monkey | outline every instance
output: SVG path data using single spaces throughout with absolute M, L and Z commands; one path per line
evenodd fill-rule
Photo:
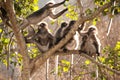
M 42 8 L 34 12 L 26 17 L 26 18 L 21 25 L 21 29 L 23 30 L 24 29 L 31 24 L 33 24 L 33 25 L 38 23 L 44 19 L 45 18 L 49 16 L 50 17 L 53 19 L 55 19 L 62 15 L 64 13 L 68 10 L 67 8 L 63 10 L 57 14 L 53 14 L 52 9 L 53 8 L 57 7 L 65 3 L 66 0 L 65 0 L 61 2 L 56 4 L 51 3 L 51 2 L 47 4 Z
M 62 37 L 66 37 L 65 36 L 70 30 L 72 28 L 76 21 L 75 20 L 71 20 L 69 23 L 68 27 L 65 29 L 63 33 L 64 33 L 64 36 Z
M 59 41 L 63 38 L 65 38 L 65 37 L 71 29 L 76 22 L 76 20 L 72 20 L 69 22 L 69 26 L 66 22 L 61 23 L 61 26 L 58 30 L 55 35 L 56 35 L 55 37 L 56 39 L 56 43 L 55 41 L 56 44 L 60 42 Z M 63 51 L 70 50 L 78 49 L 79 45 L 78 46 L 79 42 L 79 34 L 77 30 L 75 34 L 61 49 L 63 49 Z M 84 21 L 79 28 L 78 30 L 82 30 L 84 27 Z
M 68 33 L 76 21 L 72 20 L 69 22 L 69 26 L 68 23 L 65 22 L 61 23 L 61 27 L 58 29 L 58 31 L 56 32 L 56 34 L 55 34 L 55 39 L 56 39 L 55 44 L 59 43 L 60 40 L 64 38 L 66 34 Z M 66 50 L 72 50 L 70 48 L 72 48 L 73 49 L 73 47 L 75 47 L 77 45 L 75 44 L 75 39 L 73 38 L 70 41 L 68 41 L 68 43 L 65 44 L 64 46 L 61 48 L 63 51 L 66 51 Z M 71 43 L 69 44 L 69 43 Z M 69 46 L 69 47 L 68 46 Z M 68 49 L 69 48 L 69 49 Z
M 31 38 L 35 35 L 35 31 L 33 27 L 35 25 L 30 25 L 28 29 L 28 35 L 23 38 L 27 39 Z
M 64 52 L 65 51 L 70 50 L 74 50 L 77 44 L 76 43 L 75 34 L 63 47 Z M 65 37 L 71 29 L 75 23 L 76 21 L 75 20 L 71 20 L 69 23 L 68 27 L 65 29 L 63 33 L 64 33 L 63 37 Z
M 38 32 L 34 34 L 32 38 L 30 39 L 26 39 L 26 43 L 35 43 L 38 48 L 40 52 L 44 53 L 45 52 L 49 49 L 54 45 L 54 38 L 50 32 L 49 32 L 47 27 L 47 23 L 43 22 L 42 23 L 41 22 L 39 26 L 38 24 Z
M 83 22 L 79 27 L 77 31 L 76 31 L 74 35 L 68 42 L 69 43 L 66 43 L 64 50 L 78 50 L 79 48 L 79 36 L 80 36 L 78 31 L 79 29 L 79 31 L 83 29 L 84 27 L 85 22 Z M 68 27 L 69 28 L 65 28 L 67 29 L 63 32 L 65 33 L 64 38 L 65 36 L 70 30 L 76 22 L 76 20 L 71 20 Z
M 95 55 L 100 56 L 100 45 L 101 47 L 100 41 L 97 36 L 97 28 L 96 27 L 92 25 L 92 26 L 89 27 L 87 31 L 83 32 L 81 30 L 80 34 L 82 37 L 82 42 L 80 46 L 81 49 L 80 50 L 85 53 L 86 53 L 90 56 L 92 57 L 93 56 L 97 56 Z
M 61 26 L 57 31 L 55 35 L 56 41 L 55 39 L 55 44 L 59 43 L 59 41 L 63 38 L 64 34 L 64 31 L 67 27 L 68 23 L 67 22 L 63 22 L 62 21 Z

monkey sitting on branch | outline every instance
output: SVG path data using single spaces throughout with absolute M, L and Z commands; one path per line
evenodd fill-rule
M 76 21 L 72 20 L 69 22 L 69 26 L 68 23 L 65 22 L 61 23 L 61 26 L 56 33 L 55 37 L 56 39 L 55 44 L 59 43 L 59 41 L 63 39 L 64 37 L 65 39 L 65 37 L 70 30 L 72 28 Z M 76 41 L 75 36 L 74 36 L 61 48 L 63 51 L 70 50 L 74 50 L 77 44 Z M 75 35 L 76 35 L 76 34 L 75 33 Z
M 94 26 L 90 26 L 87 31 L 82 31 L 84 32 L 80 31 L 80 34 L 82 38 L 82 42 L 80 46 L 82 52 L 83 51 L 85 53 L 86 53 L 90 56 L 92 57 L 93 55 L 95 58 L 96 54 L 98 57 L 100 54 L 100 45 L 101 47 L 100 41 L 97 36 L 97 28 Z
M 66 0 L 63 1 L 59 3 L 55 4 L 51 2 L 47 4 L 42 8 L 34 12 L 28 16 L 26 18 L 21 25 L 21 29 L 23 30 L 24 29 L 31 24 L 35 25 L 41 21 L 45 18 L 49 16 L 50 17 L 53 19 L 55 19 L 59 17 L 68 10 L 67 8 L 56 14 L 55 15 L 52 11 L 54 7 L 55 8 L 65 3 Z
M 69 26 L 68 23 L 65 22 L 61 23 L 61 26 L 58 30 L 55 35 L 55 40 L 56 38 L 55 43 L 56 44 L 58 44 L 60 40 L 64 39 L 62 38 L 66 38 L 65 37 L 74 25 L 76 21 L 74 20 L 72 20 L 69 22 Z M 77 30 L 75 34 L 62 48 L 64 51 L 69 50 L 75 50 L 79 48 L 79 34 Z M 79 30 L 82 30 L 84 27 L 84 22 L 83 22 L 80 27 Z
M 64 33 L 65 29 L 68 27 L 68 23 L 66 22 L 62 22 L 60 27 L 57 31 L 55 35 L 55 40 L 56 38 L 55 43 L 55 44 L 59 43 L 59 41 L 63 38 L 65 34 Z
M 37 33 L 33 34 L 32 38 L 30 39 L 29 40 L 26 36 L 25 39 L 26 43 L 35 43 L 39 50 L 39 51 L 43 53 L 50 49 L 54 44 L 54 38 L 49 31 L 47 27 L 48 27 L 47 23 L 43 22 L 42 23 L 41 22 L 39 26 L 38 24 L 38 29 Z M 34 29 L 33 28 L 33 30 L 34 30 Z

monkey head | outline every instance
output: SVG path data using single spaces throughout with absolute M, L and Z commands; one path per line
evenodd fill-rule
M 61 28 L 67 27 L 68 23 L 64 22 L 62 23 L 61 24 Z
M 38 32 L 43 34 L 47 32 L 47 23 L 43 22 L 39 24 L 38 27 Z
M 53 2 L 50 2 L 46 5 L 51 6 L 55 5 L 54 4 Z
M 93 25 L 88 28 L 88 33 L 90 33 L 97 34 L 97 30 L 96 26 Z
M 67 26 L 67 30 L 70 30 L 75 23 L 76 21 L 75 20 L 71 20 L 69 23 L 68 28 Z
M 55 3 L 53 0 L 52 1 L 48 1 L 46 4 L 46 6 L 48 6 L 49 7 L 54 5 Z
M 69 26 L 73 26 L 74 25 L 76 21 L 75 20 L 71 20 L 69 24 Z

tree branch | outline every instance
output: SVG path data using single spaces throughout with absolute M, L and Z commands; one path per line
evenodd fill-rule
M 58 52 L 57 51 L 54 55 L 53 53 L 53 56 L 61 55 L 59 56 L 64 56 L 73 54 L 78 55 L 80 54 L 81 56 L 86 58 L 90 60 L 92 62 L 101 67 L 105 68 L 110 71 L 116 73 L 114 74 L 120 75 L 120 71 L 118 71 L 114 69 L 112 69 L 105 65 L 101 63 L 97 62 L 96 61 L 95 59 L 91 57 L 84 53 L 83 54 L 81 50 L 81 52 L 76 50 L 70 50 L 72 51 L 62 52 L 64 51 Z
M 50 57 L 59 49 L 70 40 L 75 33 L 76 30 L 77 32 L 79 25 L 88 20 L 90 20 L 94 18 L 99 14 L 101 13 L 99 12 L 101 12 L 105 9 L 111 6 L 111 2 L 110 2 L 101 7 L 89 16 L 84 17 L 86 16 L 82 17 L 84 18 L 79 18 L 75 24 L 74 26 L 65 37 L 65 38 L 60 41 L 59 44 L 56 45 L 48 51 L 42 55 L 39 56 L 31 61 L 31 66 L 30 64 L 31 68 L 31 75 L 35 74 L 33 73 L 36 72 L 37 68 L 38 70 L 40 66 Z
M 20 50 L 20 52 L 23 58 L 23 69 L 22 76 L 22 80 L 29 80 L 30 76 L 29 63 L 29 58 L 28 53 L 26 47 L 27 49 L 26 45 L 23 35 L 20 31 L 19 24 L 18 26 L 17 20 L 15 16 L 15 14 L 13 8 L 13 0 L 6 0 L 5 5 L 6 5 L 6 9 L 8 10 L 5 10 L 9 12 L 8 13 L 10 20 L 12 24 L 12 29 L 14 33 L 17 40 L 17 43 Z

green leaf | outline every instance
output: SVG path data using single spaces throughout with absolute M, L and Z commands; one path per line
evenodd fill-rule
M 92 12 L 92 10 L 88 8 L 85 12 L 87 14 L 85 15 L 90 15 Z
M 4 44 L 8 44 L 10 40 L 9 38 L 3 38 L 1 39 L 3 43 Z
M 35 48 L 33 48 L 32 51 L 34 53 L 38 52 L 39 51 Z
M 7 67 L 7 60 L 4 59 L 3 62 Z
M 114 49 L 115 50 L 117 51 L 118 49 L 120 52 L 120 42 L 117 42 L 117 43 Z
M 91 63 L 90 60 L 86 60 L 85 63 L 87 65 L 89 65 Z
M 103 57 L 101 57 L 99 58 L 102 63 L 105 62 L 105 58 Z
M 4 30 L 0 29 L 0 33 Z
M 70 65 L 70 62 L 66 60 L 61 60 L 61 63 L 68 65 Z
M 63 72 L 68 72 L 69 70 L 69 68 L 67 67 L 63 67 Z

